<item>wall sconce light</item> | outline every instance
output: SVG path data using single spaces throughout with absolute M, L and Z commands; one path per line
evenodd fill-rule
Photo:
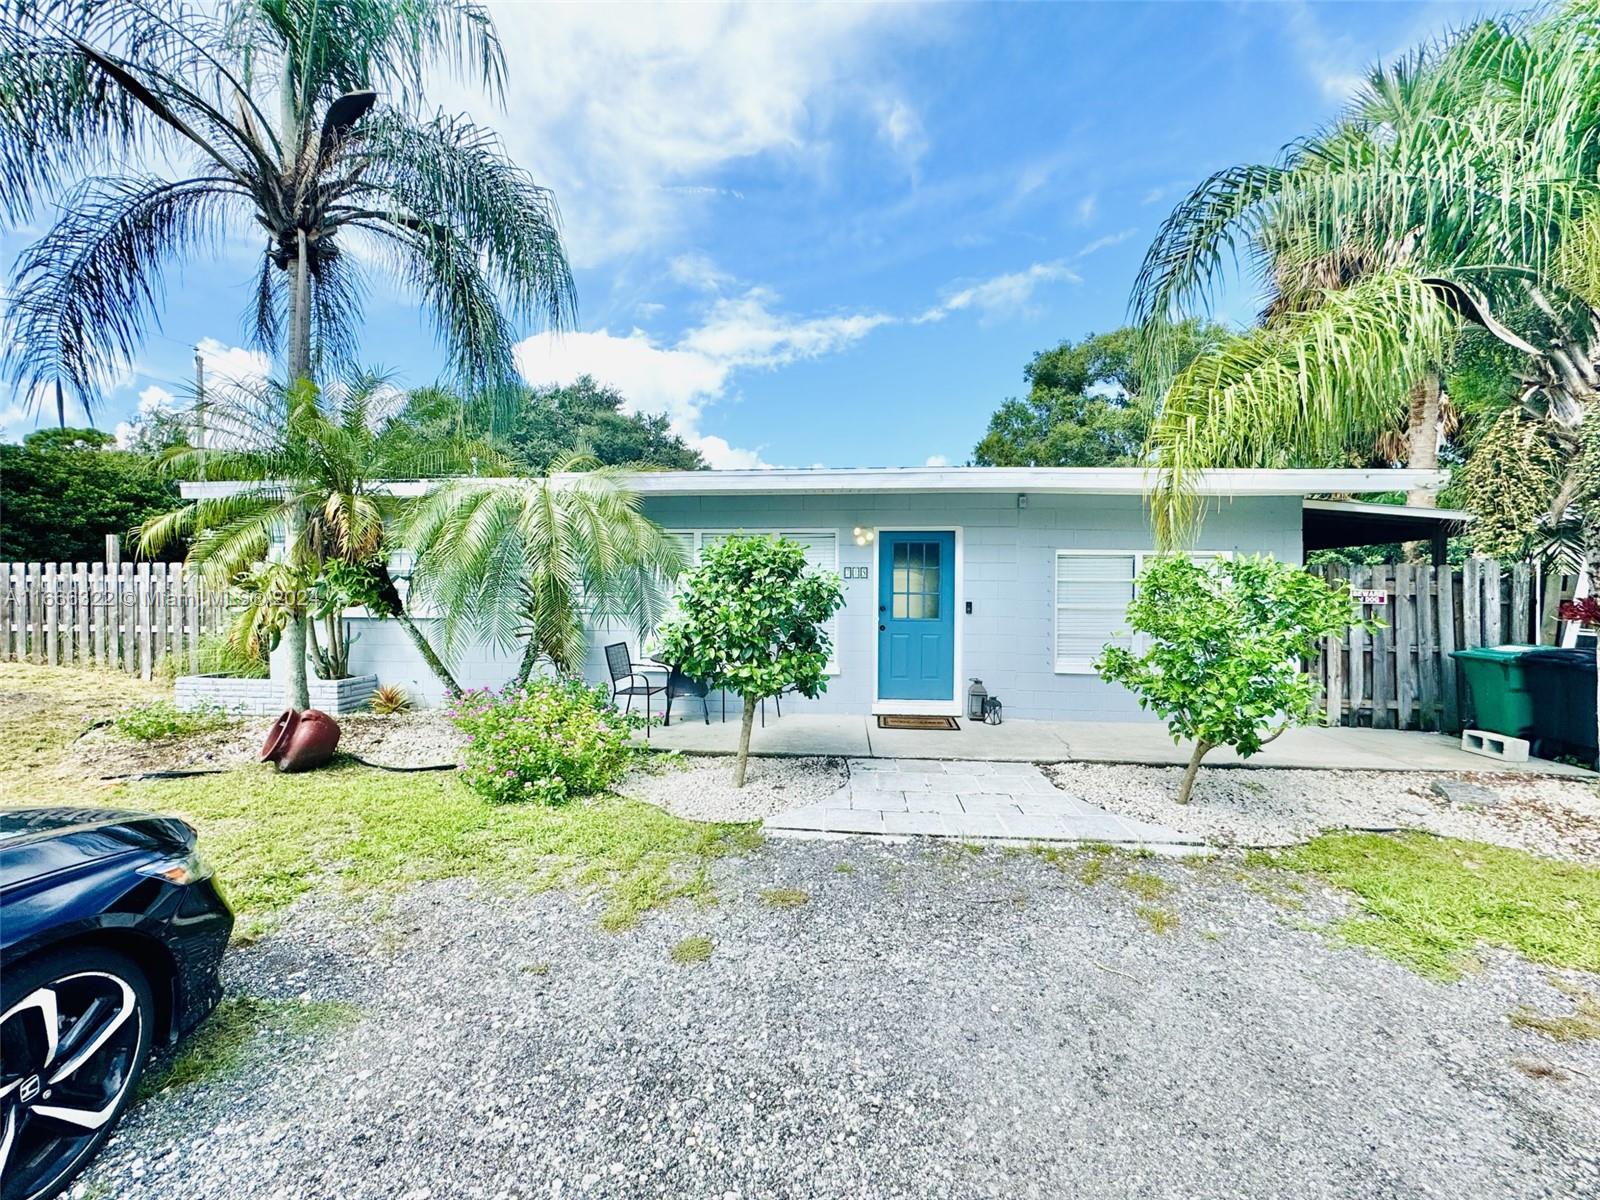
M 859 546 L 865 546 L 871 543 L 875 540 L 875 530 L 871 528 L 858 526 L 853 528 L 853 535 L 855 543 Z
M 1028 495 L 1019 493 L 1017 496 L 1017 506 L 1018 510 L 1025 510 L 1028 506 Z

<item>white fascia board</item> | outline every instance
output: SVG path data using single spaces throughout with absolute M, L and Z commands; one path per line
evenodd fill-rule
M 624 477 L 632 491 L 645 496 L 677 495 L 923 493 L 1012 493 L 1146 496 L 1160 480 L 1156 472 L 1142 468 L 954 468 L 757 469 L 747 470 L 635 472 Z M 1233 469 L 1204 472 L 1192 481 L 1195 495 L 1223 497 L 1309 495 L 1440 489 L 1448 478 L 1444 471 L 1381 469 Z M 185 481 L 179 486 L 184 499 L 226 496 L 261 484 Z M 391 481 L 384 490 L 400 497 L 419 496 L 440 485 L 442 480 Z M 487 479 L 483 482 L 514 483 L 514 479 Z M 575 476 L 556 475 L 557 483 Z
M 1475 514 L 1466 510 L 1446 509 L 1407 505 L 1398 505 L 1342 500 L 1307 499 L 1303 503 L 1303 509 L 1349 514 L 1430 519 L 1448 523 L 1465 523 L 1475 520 Z
M 966 492 L 1051 494 L 1147 495 L 1159 481 L 1156 473 L 1142 468 L 958 468 L 771 469 L 686 472 L 638 472 L 627 476 L 628 486 L 641 495 L 709 495 L 807 493 Z M 1206 472 L 1194 479 L 1193 493 L 1208 496 L 1302 496 L 1329 493 L 1360 493 L 1399 490 L 1437 490 L 1447 479 L 1445 472 L 1390 469 L 1285 469 L 1281 470 L 1221 470 Z

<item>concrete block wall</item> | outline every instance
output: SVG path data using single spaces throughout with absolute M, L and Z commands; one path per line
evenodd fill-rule
M 175 682 L 174 703 L 181 710 L 191 710 L 204 705 L 213 705 L 246 715 L 275 715 L 286 707 L 283 679 L 250 679 L 219 675 L 179 676 Z M 376 675 L 364 675 L 336 681 L 310 680 L 308 689 L 311 707 L 333 715 L 366 710 L 372 694 L 378 685 Z
M 663 497 L 646 499 L 645 513 L 668 530 L 727 529 L 754 531 L 832 529 L 838 534 L 839 568 L 868 566 L 868 578 L 845 580 L 846 605 L 840 614 L 836 655 L 838 667 L 826 693 L 815 701 L 786 697 L 784 712 L 868 713 L 875 698 L 874 656 L 879 579 L 877 542 L 855 546 L 852 528 L 959 529 L 960 584 L 957 596 L 960 690 L 976 675 L 1012 717 L 1096 721 L 1151 720 L 1128 692 L 1088 674 L 1057 673 L 1054 655 L 1055 550 L 1073 549 L 1149 551 L 1154 544 L 1147 508 L 1140 497 L 1029 495 L 1021 508 L 1016 494 L 908 494 Z M 1286 561 L 1301 561 L 1301 500 L 1297 497 L 1252 497 L 1212 503 L 1196 549 L 1270 554 Z M 437 704 L 442 691 L 397 624 L 362 620 L 352 651 L 352 670 L 375 673 L 383 684 L 400 683 L 419 704 Z M 476 642 L 463 647 L 452 666 L 463 685 L 499 687 L 513 676 L 519 652 Z M 644 650 L 639 632 L 614 627 L 594 630 L 585 673 L 594 683 L 607 680 L 601 646 L 623 639 L 639 658 Z M 424 621 L 429 636 L 437 635 L 437 622 Z M 729 698 L 729 715 L 738 710 L 737 699 Z M 713 695 L 713 720 L 721 707 Z

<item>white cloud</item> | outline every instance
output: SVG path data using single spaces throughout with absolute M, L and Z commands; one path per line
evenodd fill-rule
M 670 343 L 636 327 L 624 334 L 605 329 L 563 334 L 544 332 L 527 337 L 515 347 L 518 370 L 533 386 L 564 385 L 586 374 L 622 393 L 627 411 L 666 414 L 672 429 L 700 451 L 713 467 L 765 467 L 759 449 L 740 448 L 700 429 L 707 410 L 729 396 L 737 372 L 775 369 L 845 351 L 881 327 L 907 323 L 907 318 L 871 311 L 800 316 L 780 310 L 778 295 L 764 287 L 750 287 L 738 294 L 709 297 L 701 321 Z M 1081 282 L 1081 277 L 1062 261 L 1051 261 L 960 287 L 908 323 L 919 324 L 941 321 L 955 313 L 972 311 L 985 320 L 1028 310 L 1038 288 L 1056 281 Z M 719 287 L 730 279 L 703 256 L 685 255 L 671 265 L 679 281 L 702 280 Z M 927 465 L 947 465 L 946 457 L 935 454 Z
M 468 112 L 503 133 L 512 157 L 555 191 L 565 218 L 568 250 L 576 266 L 589 266 L 661 244 L 709 199 L 726 194 L 718 172 L 739 161 L 767 155 L 806 166 L 826 156 L 833 114 L 873 108 L 873 100 L 886 91 L 873 64 L 876 50 L 897 45 L 882 35 L 892 31 L 917 32 L 919 17 L 906 5 L 546 5 L 491 3 L 490 8 L 513 68 L 506 83 L 506 111 L 496 114 L 479 91 L 440 80 L 432 92 L 446 110 Z M 915 131 L 904 114 L 888 126 L 910 141 Z
M 214 382 L 239 384 L 255 382 L 267 378 L 271 371 L 271 363 L 267 355 L 259 351 L 226 345 L 215 338 L 202 338 L 196 348 L 203 361 L 208 387 Z
M 1081 198 L 1076 207 L 1076 217 L 1079 224 L 1088 225 L 1094 218 L 1098 209 L 1098 193 L 1090 193 Z
M 763 460 L 758 451 L 732 447 L 723 437 L 712 435 L 700 435 L 693 442 L 712 469 L 768 469 L 773 465 Z
M 1157 186 L 1148 190 L 1140 200 L 1140 205 L 1147 206 L 1159 202 L 1167 191 L 1166 186 Z
M 940 454 L 935 454 L 927 457 L 924 465 L 928 467 L 944 467 L 949 465 L 949 461 L 946 455 Z
M 1062 281 L 1077 283 L 1082 279 L 1077 273 L 1060 261 L 1033 264 L 1025 270 L 1000 275 L 955 291 L 914 319 L 914 323 L 921 324 L 940 321 L 957 312 L 975 310 L 985 319 L 1026 311 L 1039 287 L 1048 283 Z
M 773 310 L 777 297 L 767 289 L 753 288 L 738 296 L 717 299 L 701 324 L 687 331 L 674 345 L 664 345 L 639 328 L 621 336 L 606 329 L 581 333 L 533 335 L 517 345 L 518 370 L 534 386 L 565 384 L 585 374 L 622 392 L 629 411 L 666 414 L 673 429 L 698 449 L 715 468 L 767 466 L 757 450 L 734 447 L 722 437 L 700 432 L 704 411 L 727 395 L 735 371 L 771 369 L 843 350 L 893 318 L 872 313 L 797 317 Z
M 904 99 L 883 97 L 876 104 L 879 135 L 895 152 L 907 169 L 913 172 L 928 148 L 928 138 L 919 114 Z
M 1368 52 L 1349 34 L 1330 34 L 1325 32 L 1310 5 L 1297 0 L 1284 7 L 1290 39 L 1302 66 L 1317 85 L 1325 99 L 1343 102 L 1362 85 Z
M 685 348 L 731 366 L 778 367 L 801 359 L 814 358 L 843 349 L 893 318 L 877 313 L 860 313 L 798 319 L 771 311 L 769 304 L 777 298 L 765 288 L 752 288 L 739 297 L 718 299 L 704 324 L 687 332 L 681 343 Z
M 1082 258 L 1087 257 L 1099 251 L 1119 244 L 1134 236 L 1137 231 L 1135 227 L 1130 227 L 1111 234 L 1102 236 L 1092 240 L 1078 251 L 1077 257 Z
M 132 421 L 121 421 L 116 424 L 114 434 L 118 448 L 128 449 L 132 446 L 150 420 L 156 416 L 174 413 L 178 406 L 173 393 L 161 386 L 152 384 L 143 389 L 138 395 L 136 420 Z
M 670 277 L 677 282 L 700 291 L 717 292 L 734 282 L 734 277 L 719 268 L 709 256 L 701 253 L 686 253 L 672 259 L 668 268 Z
M 175 397 L 169 390 L 157 385 L 150 385 L 139 393 L 137 411 L 141 417 L 148 417 L 160 413 L 173 411 L 175 407 Z
M 27 410 L 22 404 L 12 403 L 0 410 L 0 441 L 11 442 L 19 442 L 28 434 L 39 426 L 38 414 Z
M 523 377 L 536 386 L 567 384 L 585 373 L 623 393 L 629 411 L 666 414 L 675 429 L 687 436 L 695 431 L 703 407 L 725 391 L 730 367 L 700 353 L 659 345 L 641 329 L 620 336 L 603 329 L 592 332 L 559 334 L 541 333 L 523 340 L 516 348 L 516 362 Z

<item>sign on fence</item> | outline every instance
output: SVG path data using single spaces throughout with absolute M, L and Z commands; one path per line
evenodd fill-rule
M 1365 589 L 1353 589 L 1352 593 L 1353 597 L 1358 604 L 1373 606 L 1386 606 L 1389 601 L 1389 593 L 1383 589 L 1363 588 Z
M 187 660 L 187 671 L 198 673 L 200 638 L 226 630 L 228 618 L 224 593 L 203 587 L 182 564 L 121 562 L 115 537 L 108 537 L 105 563 L 0 563 L 0 659 L 59 665 L 97 665 L 151 678 L 161 661 L 171 655 Z

